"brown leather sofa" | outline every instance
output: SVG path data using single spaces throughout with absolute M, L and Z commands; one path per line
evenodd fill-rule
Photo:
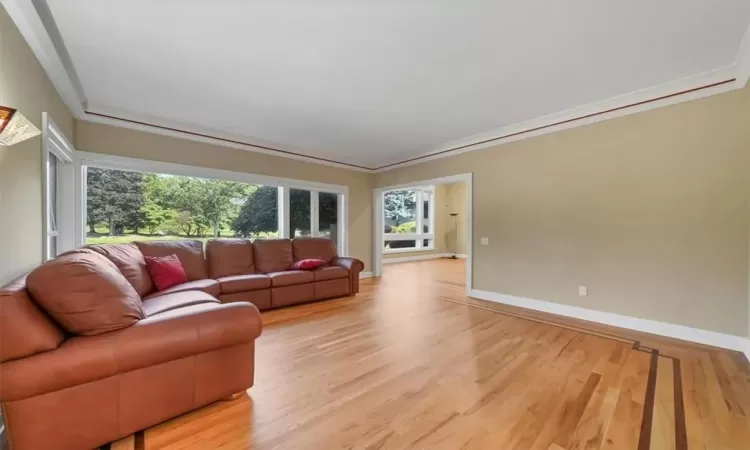
M 324 239 L 297 239 L 260 241 L 212 240 L 204 247 L 200 241 L 165 241 L 91 246 L 65 254 L 0 289 L 0 400 L 11 450 L 94 448 L 252 387 L 254 378 L 254 342 L 262 330 L 259 310 L 357 293 L 362 261 L 338 257 L 332 242 Z M 177 254 L 185 270 L 189 282 L 157 293 L 145 267 L 144 255 L 156 256 Z M 290 271 L 294 260 L 320 258 L 329 264 L 313 271 Z M 108 308 L 110 298 L 119 298 L 117 309 Z

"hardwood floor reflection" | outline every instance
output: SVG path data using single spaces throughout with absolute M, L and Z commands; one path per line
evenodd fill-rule
M 218 403 L 157 426 L 110 446 L 117 450 L 141 447 L 150 450 L 203 449 L 538 449 L 750 449 L 750 366 L 741 354 L 466 298 L 463 260 L 436 260 L 387 265 L 382 280 L 364 280 L 359 296 L 263 313 L 265 329 L 257 344 L 256 385 L 242 399 Z

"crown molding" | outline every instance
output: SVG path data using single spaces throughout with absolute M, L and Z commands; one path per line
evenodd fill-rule
M 82 118 L 87 102 L 83 88 L 48 6 L 45 0 L 18 1 L 14 0 L 0 0 L 1 3 L 32 50 L 65 104 L 76 118 Z
M 737 67 L 733 65 L 722 69 L 681 79 L 671 82 L 563 111 L 505 127 L 489 132 L 448 143 L 433 151 L 407 160 L 378 167 L 374 172 L 379 173 L 400 168 L 496 146 L 503 144 L 624 116 L 738 89 L 744 86 L 739 80 Z
M 87 111 L 87 102 L 83 87 L 45 0 L 18 1 L 14 0 L 0 0 L 10 16 L 33 51 L 66 105 L 77 119 L 217 145 L 334 167 L 370 173 L 380 173 L 412 165 L 496 146 L 502 144 L 590 124 L 742 88 L 750 78 L 750 25 L 746 30 L 733 65 L 710 72 L 693 76 L 537 118 L 447 143 L 415 157 L 372 168 L 308 155 L 238 140 L 223 133 L 211 131 L 212 136 L 188 129 L 177 129 L 150 123 L 99 114 Z
M 209 135 L 184 129 L 180 129 L 106 115 L 87 111 L 86 110 L 81 120 L 89 122 L 96 123 L 139 131 L 214 145 L 242 150 L 295 160 L 355 171 L 372 173 L 373 169 L 362 166 L 302 154 L 252 143 L 239 141 L 229 136 L 223 136 L 219 133 Z
M 737 80 L 741 87 L 745 86 L 750 78 L 750 25 L 749 25 L 743 37 L 736 57 L 735 64 L 737 67 Z

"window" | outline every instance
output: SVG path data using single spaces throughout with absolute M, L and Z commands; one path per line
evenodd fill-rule
M 215 237 L 237 237 L 255 240 L 284 237 L 319 236 L 334 240 L 341 255 L 346 255 L 345 228 L 342 221 L 347 191 L 345 187 L 299 182 L 290 183 L 282 179 L 165 163 L 158 163 L 104 155 L 81 153 L 81 214 L 84 218 L 80 233 L 82 243 L 106 243 L 131 242 L 136 240 L 199 239 L 205 240 Z
M 434 186 L 419 187 L 387 191 L 383 193 L 383 220 L 384 228 L 383 233 L 384 253 L 393 253 L 407 251 L 434 250 L 434 215 L 433 206 Z
M 73 188 L 74 184 L 74 173 L 73 160 L 75 151 L 70 143 L 45 112 L 43 114 L 43 134 L 42 138 L 43 152 L 42 162 L 43 188 L 43 229 L 42 244 L 44 261 L 54 258 L 59 254 L 75 247 L 75 218 L 73 214 L 74 204 Z
M 87 171 L 86 186 L 87 244 L 131 242 L 137 240 L 152 240 L 198 238 L 241 237 L 253 239 L 278 237 L 278 187 L 246 184 L 239 182 L 112 169 L 89 167 Z

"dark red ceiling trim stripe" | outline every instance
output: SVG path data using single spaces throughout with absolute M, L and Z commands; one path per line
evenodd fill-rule
M 658 97 L 626 105 L 569 119 L 550 124 L 537 127 L 481 141 L 452 148 L 429 154 L 378 167 L 374 170 L 378 170 L 409 162 L 417 161 L 423 159 L 474 146 L 508 138 L 572 122 L 629 108 L 694 92 L 734 82 L 737 79 L 733 78 L 722 81 L 690 89 Z
M 367 170 L 379 170 L 409 162 L 413 162 L 478 145 L 484 144 L 565 124 L 613 112 L 662 100 L 734 82 L 735 78 L 726 80 L 641 101 L 553 123 L 476 142 L 455 147 L 425 155 L 374 168 L 323 158 L 311 156 L 303 154 L 261 145 L 255 144 L 174 128 L 88 111 L 85 112 L 92 115 L 170 131 L 182 133 L 194 136 L 212 139 L 229 143 L 249 146 L 274 152 L 284 155 L 290 155 Z
M 203 134 L 185 130 L 168 127 L 114 116 L 88 111 L 84 112 L 87 114 L 122 121 L 130 123 L 152 127 L 169 131 L 177 132 L 199 137 L 207 138 L 235 144 L 244 145 L 287 155 L 291 155 L 331 163 L 368 170 L 374 169 L 362 166 L 328 159 L 324 158 L 311 156 L 261 145 L 244 142 L 220 137 Z

